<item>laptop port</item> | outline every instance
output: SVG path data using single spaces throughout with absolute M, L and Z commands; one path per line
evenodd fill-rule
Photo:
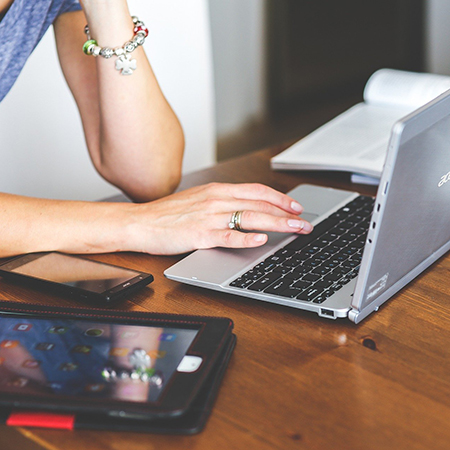
M 319 315 L 323 317 L 335 318 L 334 313 L 334 311 L 322 308 L 321 309 Z

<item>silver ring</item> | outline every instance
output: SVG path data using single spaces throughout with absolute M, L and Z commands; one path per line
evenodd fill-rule
M 230 221 L 228 225 L 230 229 L 240 231 L 242 230 L 241 222 L 243 211 L 237 211 L 232 214 Z

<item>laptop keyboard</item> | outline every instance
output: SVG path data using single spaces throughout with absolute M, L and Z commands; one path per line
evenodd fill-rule
M 302 301 L 320 304 L 358 275 L 363 250 L 370 223 L 370 219 L 373 208 L 374 198 L 367 196 L 359 196 L 318 224 L 310 235 L 301 235 L 281 249 L 276 252 L 230 283 L 231 287 L 239 288 Z

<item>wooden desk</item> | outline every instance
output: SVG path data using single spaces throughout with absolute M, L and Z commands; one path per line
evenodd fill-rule
M 185 437 L 106 432 L 23 429 L 12 430 L 1 427 L 0 448 L 28 450 L 39 448 L 72 450 L 87 449 L 117 450 L 159 449 L 259 449 L 377 449 L 450 449 L 450 257 L 444 257 L 374 314 L 357 326 L 346 320 L 333 321 L 319 318 L 314 314 L 179 284 L 163 278 L 163 270 L 177 261 L 180 257 L 154 257 L 137 254 L 99 255 L 96 259 L 149 271 L 155 275 L 155 283 L 118 308 L 147 311 L 228 316 L 234 320 L 238 342 L 213 412 L 205 430 L 197 436 Z M 341 175 L 281 173 L 269 171 L 269 158 L 277 149 L 258 152 L 185 177 L 182 187 L 210 181 L 241 181 L 264 182 L 285 192 L 302 181 L 337 187 L 351 187 Z M 70 303 L 0 282 L 0 297 L 6 299 L 32 299 L 53 304 Z M 374 188 L 362 188 L 361 192 L 374 194 Z

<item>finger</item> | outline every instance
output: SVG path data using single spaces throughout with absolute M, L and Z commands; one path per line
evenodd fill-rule
M 257 183 L 245 183 L 243 184 L 218 184 L 213 187 L 213 189 L 226 189 L 229 195 L 237 199 L 255 200 L 259 201 L 264 200 L 264 201 L 293 214 L 301 214 L 303 211 L 303 207 L 296 201 L 287 195 L 267 186 Z
M 216 230 L 210 233 L 210 242 L 208 243 L 208 247 L 242 248 L 249 248 L 258 247 L 265 244 L 268 239 L 268 235 L 261 233 L 244 233 L 233 230 Z
M 263 200 L 284 210 L 291 213 L 298 214 L 302 213 L 304 209 L 301 204 L 285 194 L 267 186 L 260 184 L 242 184 L 237 190 L 235 198 L 240 198 L 240 196 L 245 196 L 252 200 Z
M 199 210 L 215 214 L 229 212 L 231 216 L 233 211 L 242 210 L 257 211 L 271 215 L 294 218 L 298 217 L 298 212 L 287 211 L 262 199 L 251 200 L 247 199 L 239 199 L 227 197 L 223 198 L 212 197 L 204 199 L 202 202 L 197 202 L 196 206 Z
M 296 216 L 280 217 L 274 215 L 253 211 L 244 210 L 241 215 L 240 224 L 241 229 L 246 230 L 259 230 L 280 232 L 308 234 L 313 230 L 313 226 L 305 220 Z
M 238 210 L 243 211 L 252 211 L 262 213 L 269 215 L 294 219 L 298 217 L 298 213 L 292 213 L 272 204 L 262 200 L 236 200 L 234 199 L 223 202 L 222 205 L 216 204 L 216 211 L 224 212 L 233 212 Z

